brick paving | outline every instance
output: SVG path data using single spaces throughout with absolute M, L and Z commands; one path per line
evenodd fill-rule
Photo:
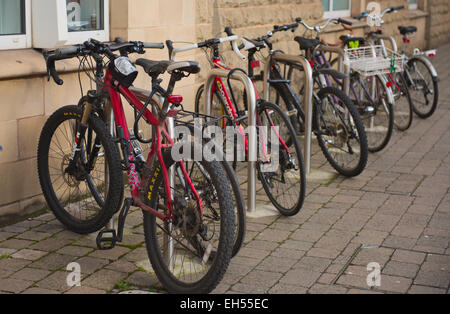
M 415 119 L 410 130 L 404 133 L 395 132 L 389 146 L 382 152 L 370 155 L 367 170 L 357 178 L 349 179 L 339 176 L 325 183 L 308 182 L 307 196 L 304 207 L 297 216 L 289 218 L 277 216 L 248 220 L 248 229 L 245 244 L 238 256 L 234 258 L 223 280 L 214 293 L 336 293 L 340 294 L 375 293 L 449 293 L 450 275 L 450 135 L 450 83 L 450 63 L 445 60 L 445 52 L 450 49 L 448 45 L 441 48 L 439 56 L 433 61 L 440 74 L 440 102 L 438 111 L 428 120 Z M 141 211 L 133 210 L 127 222 L 125 242 L 112 251 L 102 252 L 95 249 L 95 235 L 81 236 L 64 230 L 51 213 L 0 229 L 0 293 L 116 293 L 122 290 L 141 289 L 151 291 L 162 291 L 155 276 L 143 271 L 148 260 L 144 244 Z M 67 264 L 77 262 L 81 265 L 82 286 L 70 288 L 67 284 Z M 367 285 L 368 263 L 378 263 L 381 268 L 381 285 L 371 288 Z M 312 166 L 317 169 L 332 171 L 317 146 L 313 145 Z M 239 177 L 246 177 L 241 171 Z

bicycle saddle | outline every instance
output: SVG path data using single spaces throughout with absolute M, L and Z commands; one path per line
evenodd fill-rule
M 172 72 L 176 70 L 189 73 L 195 74 L 200 72 L 200 67 L 198 62 L 190 61 L 173 62 L 169 61 L 154 61 L 146 59 L 141 58 L 136 60 L 136 65 L 143 67 L 144 71 L 151 76 L 157 76 L 165 72 Z
M 198 62 L 192 61 L 181 61 L 179 62 L 174 62 L 169 65 L 167 69 L 168 72 L 172 72 L 176 70 L 183 72 L 186 72 L 191 74 L 195 74 L 200 72 L 201 68 Z
M 321 44 L 321 41 L 318 39 L 310 39 L 299 36 L 295 37 L 294 40 L 298 42 L 301 50 L 307 50 L 315 47 Z
M 151 76 L 157 76 L 165 72 L 171 63 L 170 61 L 154 61 L 146 59 L 140 58 L 136 60 L 136 65 L 143 67 L 144 71 Z
M 415 26 L 410 26 L 406 27 L 402 26 L 399 26 L 398 28 L 401 34 L 404 35 L 408 34 L 409 33 L 413 33 L 417 32 L 417 27 Z

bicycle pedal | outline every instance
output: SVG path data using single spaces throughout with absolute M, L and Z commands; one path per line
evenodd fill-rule
M 100 250 L 108 250 L 113 249 L 116 245 L 118 239 L 117 238 L 116 230 L 103 230 L 98 233 L 96 240 L 97 248 Z

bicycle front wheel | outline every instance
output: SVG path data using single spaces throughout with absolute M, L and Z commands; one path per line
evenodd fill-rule
M 71 161 L 77 131 L 83 112 L 82 108 L 75 106 L 67 106 L 58 110 L 48 119 L 41 133 L 38 149 L 38 170 L 40 182 L 43 193 L 50 208 L 58 220 L 71 231 L 81 234 L 86 234 L 101 230 L 120 207 L 123 183 L 120 154 L 117 147 L 108 133 L 104 124 L 97 116 L 93 115 L 89 118 L 87 132 L 82 144 L 80 156 L 75 162 L 73 167 L 68 167 Z
M 149 213 L 144 212 L 144 231 L 149 259 L 158 278 L 168 292 L 188 294 L 209 293 L 215 288 L 222 278 L 229 264 L 231 258 L 234 238 L 234 214 L 232 201 L 232 194 L 226 173 L 219 162 L 211 162 L 201 161 L 199 167 L 190 168 L 189 176 L 203 203 L 203 213 L 199 208 L 196 200 L 189 188 L 184 187 L 178 176 L 173 189 L 174 210 L 172 219 L 164 222 Z M 152 207 L 167 214 L 167 200 L 161 168 L 159 162 L 152 172 L 156 179 L 154 184 L 151 179 L 147 187 L 148 195 L 147 203 Z
M 280 213 L 286 216 L 292 216 L 297 214 L 302 208 L 305 196 L 306 178 L 302 154 L 299 142 L 293 127 L 289 119 L 277 105 L 264 101 L 260 101 L 257 108 L 258 160 L 257 164 L 258 176 L 267 195 L 270 200 Z
M 351 89 L 352 88 L 351 98 L 358 110 L 364 125 L 368 143 L 368 150 L 373 153 L 380 151 L 387 146 L 392 136 L 394 125 L 394 109 L 389 96 L 390 91 L 386 86 L 386 82 L 379 76 L 372 76 L 363 78 L 358 75 L 352 77 Z

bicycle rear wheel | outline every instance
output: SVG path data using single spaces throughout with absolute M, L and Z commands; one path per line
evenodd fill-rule
M 358 75 L 353 74 L 351 85 L 352 92 L 350 97 L 358 110 L 364 125 L 368 142 L 368 150 L 373 153 L 380 151 L 387 146 L 392 136 L 394 125 L 394 110 L 393 105 L 389 99 L 389 91 L 383 79 L 379 76 L 374 76 L 363 78 Z M 368 92 L 370 97 L 366 96 Z
M 171 188 L 174 195 L 174 211 L 172 220 L 163 222 L 150 213 L 144 212 L 144 231 L 149 259 L 158 278 L 169 293 L 183 293 L 187 294 L 208 293 L 214 289 L 222 278 L 228 266 L 232 254 L 234 235 L 234 215 L 230 185 L 225 172 L 219 162 L 210 162 L 202 161 L 199 168 L 193 162 L 194 168 L 188 168 L 190 177 L 203 203 L 203 220 L 197 204 L 190 190 L 183 187 L 183 182 L 176 176 L 175 188 Z M 152 208 L 156 208 L 162 212 L 167 213 L 167 200 L 161 168 L 159 162 L 152 172 L 156 178 L 155 183 L 150 182 L 146 188 L 149 192 L 147 202 Z
M 358 112 L 349 98 L 339 89 L 332 87 L 327 87 L 320 90 L 315 100 L 314 113 L 314 129 L 316 133 L 319 145 L 328 161 L 340 174 L 349 177 L 353 177 L 362 173 L 367 165 L 368 155 L 368 147 L 366 133 L 362 121 Z
M 424 119 L 430 117 L 434 113 L 437 108 L 439 95 L 438 85 L 438 81 L 437 77 L 434 77 L 430 68 L 424 61 L 418 58 L 413 58 L 408 62 L 407 69 L 410 82 L 408 83 L 413 105 L 413 110 L 420 118 Z
M 50 208 L 58 220 L 71 231 L 82 234 L 91 233 L 100 230 L 120 207 L 123 184 L 120 156 L 118 149 L 108 133 L 104 124 L 97 116 L 93 115 L 88 120 L 88 130 L 82 144 L 82 148 L 79 160 L 77 160 L 73 169 L 69 169 L 69 163 L 72 157 L 76 134 L 83 112 L 82 108 L 75 106 L 67 106 L 58 110 L 49 118 L 42 131 L 38 147 L 38 170 L 40 182 L 43 193 Z
M 298 139 L 289 119 L 277 105 L 261 100 L 260 100 L 257 107 L 258 160 L 257 164 L 258 176 L 268 197 L 274 206 L 285 216 L 292 216 L 297 214 L 302 208 L 305 196 L 306 178 L 304 167 L 303 158 Z

